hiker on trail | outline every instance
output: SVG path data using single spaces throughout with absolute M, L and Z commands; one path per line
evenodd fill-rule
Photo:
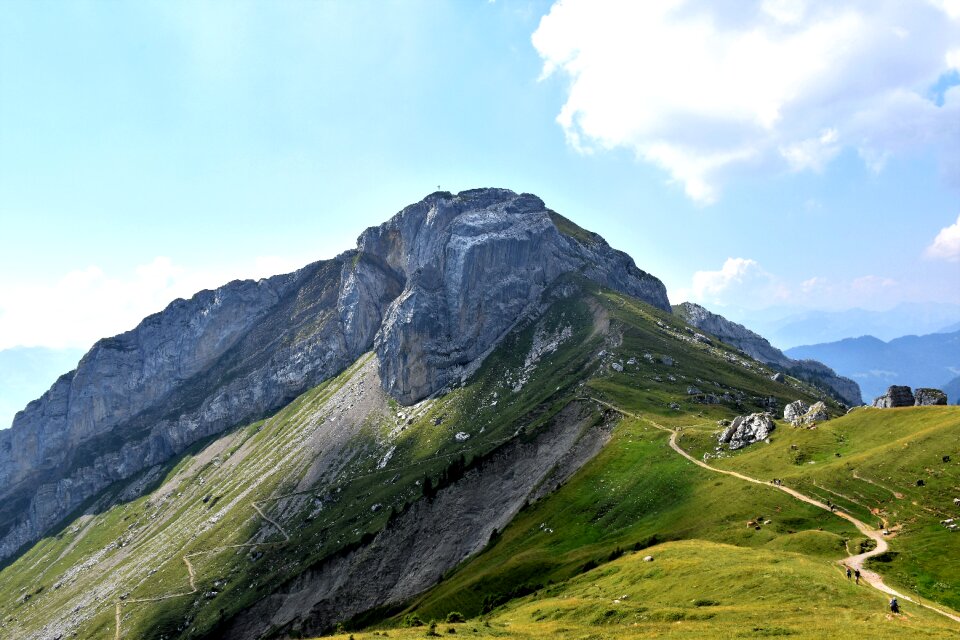
M 890 608 L 892 613 L 897 614 L 901 613 L 900 612 L 899 606 L 896 596 L 890 600 Z
M 861 575 L 861 573 L 859 569 L 854 570 L 855 582 L 858 586 Z
M 846 576 L 848 580 L 851 579 L 852 575 L 852 570 L 848 567 L 846 567 Z

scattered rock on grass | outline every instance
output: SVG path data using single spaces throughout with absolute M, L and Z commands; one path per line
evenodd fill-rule
M 766 440 L 775 427 L 770 415 L 766 413 L 754 413 L 746 416 L 738 416 L 718 436 L 719 444 L 728 446 L 730 450 L 735 450 L 749 445 L 759 441 Z

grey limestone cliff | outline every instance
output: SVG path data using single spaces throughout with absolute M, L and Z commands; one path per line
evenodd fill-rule
M 586 232 L 570 235 L 559 230 L 556 220 L 568 229 L 571 224 L 547 209 L 537 196 L 483 188 L 454 195 L 436 194 L 403 210 L 384 225 L 366 230 L 360 238 L 358 248 L 362 255 L 375 254 L 406 284 L 402 293 L 385 311 L 383 326 L 375 341 L 385 388 L 402 403 L 412 403 L 459 379 L 479 357 L 492 348 L 517 320 L 535 307 L 545 289 L 561 275 L 575 271 L 596 282 L 647 301 L 661 309 L 670 310 L 664 286 L 659 280 L 637 269 L 629 255 L 614 250 L 600 237 Z
M 61 377 L 48 392 L 17 414 L 10 430 L 0 431 L 0 561 L 11 556 L 109 485 L 165 462 L 199 440 L 266 415 L 341 370 L 372 348 L 378 353 L 384 388 L 403 404 L 417 401 L 466 376 L 518 320 L 536 310 L 543 292 L 562 275 L 574 273 L 669 311 L 665 288 L 659 280 L 637 268 L 630 257 L 545 207 L 538 197 L 500 189 L 477 189 L 456 194 L 437 192 L 360 235 L 357 249 L 288 274 L 258 281 L 236 281 L 173 303 L 126 333 L 100 341 L 83 357 L 76 370 Z
M 838 375 L 825 364 L 812 360 L 793 360 L 769 343 L 766 339 L 743 326 L 712 312 L 697 304 L 686 302 L 674 306 L 673 311 L 691 325 L 716 337 L 722 341 L 739 349 L 753 358 L 789 375 L 825 388 L 832 396 L 850 406 L 857 406 L 863 404 L 859 386 L 853 380 Z

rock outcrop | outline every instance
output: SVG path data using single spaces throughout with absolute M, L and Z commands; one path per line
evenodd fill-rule
M 790 423 L 794 426 L 801 424 L 802 417 L 806 414 L 810 407 L 806 403 L 801 400 L 796 400 L 786 405 L 783 416 L 784 420 Z
M 736 450 L 757 442 L 767 439 L 775 427 L 770 415 L 766 413 L 755 413 L 744 416 L 737 416 L 718 436 L 719 445 L 727 445 L 730 450 Z
M 751 357 L 764 363 L 781 372 L 823 388 L 832 396 L 849 406 L 857 406 L 863 404 L 859 386 L 853 380 L 837 375 L 829 366 L 814 360 L 793 360 L 769 343 L 766 339 L 741 325 L 712 312 L 697 304 L 685 302 L 673 307 L 674 312 L 689 324 L 712 335 L 722 341 L 739 349 Z
M 917 388 L 914 394 L 915 402 L 915 406 L 947 405 L 947 395 L 939 389 L 931 388 Z
M 784 420 L 790 422 L 792 426 L 811 426 L 830 419 L 828 409 L 825 403 L 819 401 L 809 406 L 801 400 L 797 400 L 788 404 L 784 410 Z
M 802 423 L 806 425 L 811 425 L 828 420 L 830 417 L 826 405 L 822 402 L 815 402 L 801 418 Z
M 915 398 L 909 386 L 905 386 L 891 385 L 883 396 L 878 397 L 873 401 L 873 406 L 879 408 L 892 408 L 899 407 L 914 406 L 915 402 Z
M 402 403 L 413 403 L 466 376 L 520 319 L 537 311 L 544 292 L 562 277 L 583 278 L 670 310 L 665 288 L 658 279 L 638 269 L 631 258 L 547 208 L 538 197 L 500 189 L 477 189 L 456 194 L 437 192 L 359 236 L 357 249 L 288 274 L 258 281 L 239 281 L 174 302 L 127 333 L 99 341 L 72 372 L 61 377 L 48 392 L 16 415 L 11 429 L 0 431 L 0 560 L 11 556 L 105 487 L 169 460 L 199 440 L 273 412 L 308 389 L 333 376 L 372 348 L 378 353 L 383 387 Z

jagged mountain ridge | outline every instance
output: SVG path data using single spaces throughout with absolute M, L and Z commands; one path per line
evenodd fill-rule
M 834 371 L 819 361 L 808 359 L 796 360 L 789 357 L 773 346 L 764 338 L 740 324 L 733 322 L 694 303 L 686 302 L 674 306 L 673 311 L 689 324 L 716 337 L 721 340 L 736 347 L 753 358 L 769 365 L 778 370 L 801 379 L 824 387 L 836 398 L 849 406 L 858 406 L 863 404 L 860 388 L 853 380 L 840 376 Z
M 467 376 L 518 320 L 535 310 L 545 289 L 563 275 L 571 272 L 669 311 L 665 288 L 658 279 L 638 269 L 630 257 L 551 211 L 535 196 L 499 189 L 477 189 L 456 194 L 437 192 L 397 213 L 390 221 L 362 233 L 356 249 L 288 274 L 257 281 L 237 281 L 174 303 L 128 332 L 98 342 L 73 371 L 61 377 L 48 392 L 18 413 L 10 430 L 0 431 L 0 560 L 8 558 L 110 484 L 165 462 L 197 441 L 272 412 L 310 388 L 340 372 L 372 347 L 377 353 L 382 386 L 401 403 L 411 404 Z

